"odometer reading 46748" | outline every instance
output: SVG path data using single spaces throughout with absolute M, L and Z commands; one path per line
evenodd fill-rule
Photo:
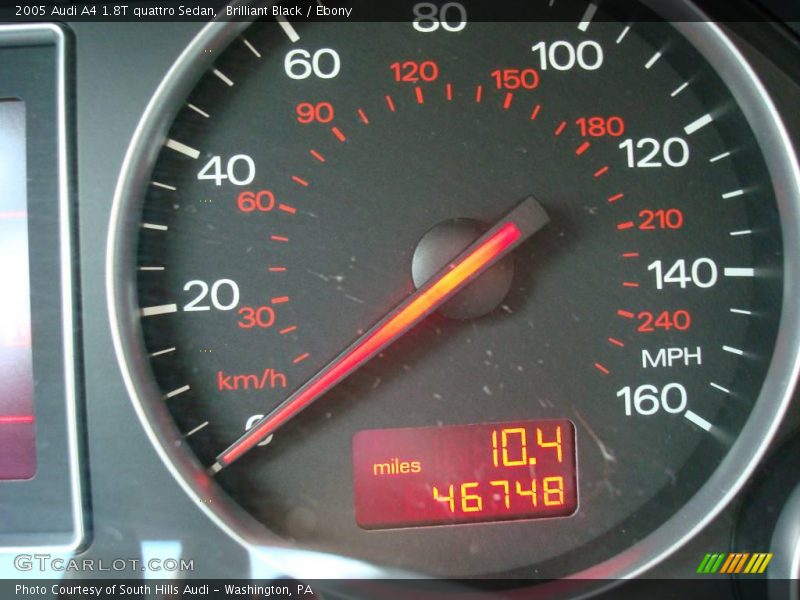
M 353 437 L 353 459 L 356 520 L 362 528 L 369 529 L 566 516 L 574 513 L 578 506 L 574 427 L 569 420 L 546 420 L 458 426 L 393 429 L 361 431 Z

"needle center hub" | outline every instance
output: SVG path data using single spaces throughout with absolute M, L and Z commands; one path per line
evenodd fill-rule
M 419 288 L 490 228 L 484 224 L 473 219 L 459 218 L 441 222 L 430 229 L 419 241 L 412 257 L 412 278 L 415 286 Z M 513 256 L 509 254 L 483 273 L 451 299 L 440 307 L 438 312 L 451 319 L 466 320 L 483 316 L 491 312 L 500 305 L 511 288 L 514 272 Z

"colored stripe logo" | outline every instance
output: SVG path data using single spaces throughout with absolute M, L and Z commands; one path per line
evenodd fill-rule
M 697 569 L 696 573 L 703 574 L 763 574 L 772 558 L 774 553 L 708 553 L 704 557 Z

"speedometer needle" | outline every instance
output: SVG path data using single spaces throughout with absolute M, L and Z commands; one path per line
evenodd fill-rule
M 238 459 L 261 441 L 333 388 L 440 307 L 475 279 L 548 223 L 550 219 L 537 199 L 529 196 L 416 291 L 391 310 L 348 348 L 325 366 L 283 402 L 253 425 L 249 430 L 218 456 L 216 461 L 209 469 L 209 474 L 215 474 Z

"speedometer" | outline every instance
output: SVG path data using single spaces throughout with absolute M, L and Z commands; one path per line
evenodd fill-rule
M 635 12 L 609 14 L 597 3 L 575 2 L 531 6 L 521 20 L 480 20 L 482 3 L 398 3 L 405 21 L 291 23 L 282 17 L 207 26 L 170 72 L 137 131 L 118 190 L 110 243 L 110 304 L 123 371 L 144 424 L 178 479 L 211 516 L 242 543 L 287 543 L 433 575 L 619 576 L 637 573 L 676 546 L 717 512 L 746 478 L 782 414 L 797 367 L 797 307 L 782 304 L 783 293 L 798 274 L 786 272 L 783 255 L 797 250 L 798 184 L 795 160 L 770 101 L 741 56 L 717 26 L 703 21 L 666 24 L 639 6 Z

